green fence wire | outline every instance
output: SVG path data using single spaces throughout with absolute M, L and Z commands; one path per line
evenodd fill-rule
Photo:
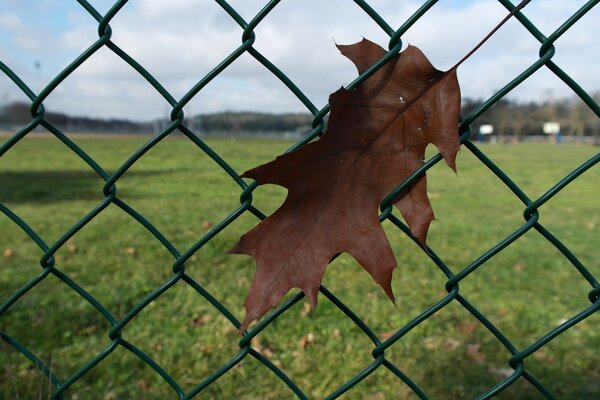
M 183 107 L 210 82 L 245 53 L 250 54 L 282 82 L 306 107 L 314 115 L 312 130 L 288 151 L 293 151 L 321 135 L 329 105 L 319 110 L 284 73 L 253 47 L 256 37 L 253 31 L 281 0 L 272 0 L 248 22 L 225 0 L 215 0 L 240 27 L 242 44 L 189 90 L 180 100 L 175 99 L 142 65 L 111 41 L 112 32 L 110 22 L 126 4 L 126 0 L 117 1 L 106 14 L 102 15 L 86 0 L 78 0 L 79 4 L 98 21 L 98 39 L 74 60 L 36 95 L 16 74 L 0 60 L 0 69 L 31 101 L 31 121 L 0 146 L 0 157 L 38 126 L 44 127 L 80 158 L 105 181 L 103 188 L 104 199 L 83 218 L 62 235 L 55 243 L 48 244 L 21 218 L 4 204 L 0 204 L 0 210 L 32 239 L 44 254 L 40 259 L 41 273 L 6 299 L 1 299 L 0 318 L 22 297 L 52 274 L 91 305 L 112 327 L 107 334 L 107 347 L 84 363 L 71 376 L 59 377 L 33 352 L 12 336 L 0 331 L 0 339 L 29 359 L 33 365 L 47 377 L 53 388 L 52 399 L 62 398 L 66 390 L 85 375 L 119 347 L 125 349 L 148 365 L 173 389 L 174 397 L 189 400 L 223 376 L 244 358 L 252 357 L 279 377 L 290 389 L 290 394 L 302 399 L 308 398 L 301 388 L 274 363 L 252 346 L 252 340 L 303 297 L 303 293 L 297 293 L 245 334 L 239 342 L 239 353 L 187 392 L 156 361 L 122 336 L 122 332 L 132 319 L 146 307 L 178 282 L 184 282 L 209 302 L 237 328 L 240 324 L 237 318 L 206 289 L 186 273 L 186 261 L 236 219 L 248 212 L 261 219 L 266 216 L 253 205 L 252 193 L 257 184 L 245 182 L 231 166 L 184 124 Z M 327 288 L 321 286 L 321 293 L 345 314 L 371 341 L 373 362 L 326 397 L 333 399 L 345 394 L 378 368 L 387 369 L 410 388 L 418 398 L 427 399 L 426 392 L 386 356 L 386 351 L 421 323 L 451 303 L 460 304 L 494 335 L 512 356 L 507 360 L 513 372 L 480 395 L 478 399 L 492 398 L 521 378 L 527 380 L 545 398 L 552 399 L 556 396 L 525 367 L 525 360 L 558 336 L 600 309 L 600 284 L 576 256 L 540 222 L 540 208 L 573 181 L 600 161 L 599 153 L 574 169 L 537 199 L 531 199 L 470 140 L 470 124 L 512 90 L 541 68 L 547 68 L 565 83 L 600 119 L 600 106 L 566 73 L 552 59 L 555 53 L 554 42 L 600 1 L 591 0 L 586 3 L 552 33 L 545 35 L 520 11 L 514 16 L 540 44 L 539 59 L 462 120 L 460 127 L 461 144 L 505 184 L 523 204 L 524 224 L 455 274 L 430 247 L 426 253 L 447 278 L 445 286 L 447 294 L 384 340 L 380 340 L 373 330 Z M 101 48 L 107 48 L 136 70 L 172 107 L 170 124 L 137 150 L 112 174 L 107 173 L 98 163 L 64 133 L 46 120 L 43 102 L 57 87 L 85 61 Z M 591 286 L 587 296 L 591 304 L 524 348 L 518 348 L 484 315 L 460 293 L 459 283 L 493 257 L 531 230 L 536 231 L 561 253 Z M 117 195 L 117 184 L 120 178 L 147 152 L 175 131 L 179 131 L 208 156 L 240 186 L 240 205 L 185 252 L 180 253 L 154 225 Z M 119 207 L 151 233 L 173 256 L 172 276 L 131 309 L 122 319 L 118 319 L 101 303 L 74 280 L 61 271 L 55 260 L 55 253 L 81 229 L 106 209 L 111 204 Z M 388 54 L 370 70 L 381 67 L 389 55 L 398 53 L 402 46 L 402 35 L 438 1 L 427 1 L 397 29 L 392 28 L 365 0 L 354 0 L 356 4 L 390 37 Z M 410 229 L 392 213 L 392 201 L 413 182 L 442 159 L 438 153 L 381 202 L 380 221 L 387 220 L 411 238 Z M 369 70 L 350 84 L 350 89 L 358 86 L 369 75 Z M 516 7 L 508 0 L 498 0 L 509 11 Z

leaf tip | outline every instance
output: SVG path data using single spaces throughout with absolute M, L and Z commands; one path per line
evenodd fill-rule
M 243 237 L 241 237 L 237 244 L 228 250 L 227 250 L 226 254 L 245 254 L 243 243 Z
M 248 327 L 254 320 L 253 318 L 249 317 L 248 313 L 247 313 L 245 318 L 241 325 L 240 326 L 238 331 L 240 335 L 244 335 Z
M 245 316 L 243 321 L 240 326 L 239 331 L 240 334 L 243 334 L 247 329 L 251 323 L 257 320 L 265 314 L 270 308 L 274 308 L 274 306 L 268 307 L 268 305 L 266 309 L 257 309 L 255 305 L 253 305 L 251 301 L 247 298 L 244 304 L 245 312 Z
M 383 287 L 384 291 L 393 304 L 397 306 L 396 299 L 390 284 L 389 288 Z
M 396 300 L 392 287 L 392 279 L 393 273 L 397 268 L 397 266 L 394 266 L 393 268 L 389 270 L 389 276 L 387 276 L 383 279 L 378 279 L 377 283 L 381 286 L 385 293 L 391 301 L 395 304 L 396 304 Z
M 456 158 L 457 152 L 452 152 L 452 153 L 448 155 L 444 154 L 443 155 L 447 165 L 453 170 L 456 175 L 457 173 Z

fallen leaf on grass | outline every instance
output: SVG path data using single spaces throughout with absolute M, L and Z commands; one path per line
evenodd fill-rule
M 93 324 L 81 329 L 80 333 L 87 335 L 91 335 L 98 331 L 98 327 L 99 329 L 98 325 Z
M 274 355 L 273 351 L 269 348 L 265 348 L 262 352 L 262 353 L 265 357 L 270 358 Z
M 467 353 L 471 359 L 475 361 L 478 364 L 482 364 L 484 363 L 486 359 L 485 355 L 481 352 L 481 344 L 471 344 L 467 345 Z
M 514 265 L 513 267 L 515 271 L 519 272 L 524 270 L 525 266 L 525 263 L 521 261 L 517 261 Z
M 137 387 L 141 390 L 145 392 L 149 390 L 150 388 L 150 384 L 144 379 L 139 379 L 136 383 Z
M 114 391 L 110 391 L 106 393 L 104 397 L 104 400 L 116 400 L 118 398 L 118 394 Z
M 274 350 L 268 342 L 266 345 L 263 345 L 258 337 L 254 337 L 251 341 L 251 346 L 257 351 L 261 353 L 265 356 L 271 358 L 274 354 Z
M 304 303 L 302 307 L 301 316 L 303 317 L 307 317 L 310 313 L 312 309 L 312 308 L 309 303 Z
M 448 351 L 453 351 L 460 347 L 462 343 L 458 340 L 451 338 L 447 338 L 444 342 L 444 349 Z
M 259 338 L 258 337 L 254 337 L 253 339 L 252 337 L 251 344 L 252 348 L 259 352 L 262 350 L 262 345 Z
M 151 342 L 149 347 L 155 351 L 160 352 L 163 350 L 163 345 L 157 342 Z
M 197 327 L 202 326 L 211 321 L 211 319 L 212 319 L 210 315 L 204 315 L 202 316 L 196 317 L 191 320 L 191 325 L 195 327 Z
M 77 252 L 77 246 L 72 242 L 67 242 L 66 244 L 66 248 L 69 253 L 73 253 Z
M 512 375 L 512 374 L 516 371 L 510 368 L 494 368 L 490 370 L 491 372 L 496 374 L 502 377 L 506 378 Z
M 424 337 L 423 342 L 424 347 L 428 350 L 438 350 L 453 351 L 460 347 L 462 344 L 460 341 L 453 338 L 449 338 L 437 337 Z
M 463 336 L 467 337 L 471 337 L 474 332 L 477 328 L 478 324 L 475 322 L 464 322 L 457 324 L 456 328 Z
M 545 361 L 547 365 L 549 363 L 551 364 L 555 362 L 555 359 L 543 350 L 536 350 L 532 355 L 536 360 Z
M 301 337 L 300 341 L 299 342 L 299 346 L 301 349 L 305 349 L 308 345 L 314 342 L 315 338 L 315 334 L 311 332 L 309 332 L 309 333 Z

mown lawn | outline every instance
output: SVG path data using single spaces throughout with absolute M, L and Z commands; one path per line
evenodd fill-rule
M 460 293 L 488 317 L 520 351 L 560 323 L 588 307 L 590 286 L 557 250 L 532 230 L 460 282 Z M 240 188 L 220 168 L 189 141 L 178 137 L 160 143 L 118 181 L 118 197 L 147 218 L 182 254 L 239 205 Z M 112 204 L 56 252 L 56 267 L 102 303 L 119 320 L 139 302 L 173 276 L 173 257 L 146 229 L 116 206 Z M 387 358 L 411 378 L 433 399 L 475 398 L 510 374 L 508 350 L 456 301 L 451 303 L 384 352 Z M 0 202 L 11 209 L 50 245 L 103 200 L 101 179 L 54 137 L 27 137 L 0 159 Z M 430 230 L 428 243 L 455 274 L 523 224 L 523 204 L 465 148 L 458 158 L 458 176 L 440 163 L 429 172 L 429 192 L 437 218 Z M 182 280 L 149 305 L 123 329 L 122 337 L 150 356 L 187 392 L 241 351 L 236 327 Z M 311 312 L 303 299 L 255 338 L 252 346 L 283 370 L 311 398 L 323 398 L 373 362 L 371 341 L 323 295 L 315 312 Z M 69 377 L 111 343 L 108 334 L 111 326 L 96 310 L 55 276 L 51 274 L 0 316 L 0 330 L 18 340 L 43 360 L 61 380 Z M 444 275 L 426 255 L 388 221 L 384 224 L 400 266 L 394 276 L 394 288 L 398 301 L 395 307 L 369 276 L 347 255 L 340 256 L 327 270 L 323 284 L 353 310 L 383 340 L 446 295 Z M 597 312 L 525 360 L 526 369 L 561 399 L 600 399 L 600 316 Z M 540 222 L 568 246 L 598 280 L 600 276 L 600 168 L 595 166 L 540 209 Z M 247 212 L 192 256 L 185 271 L 239 318 L 243 317 L 243 299 L 253 277 L 254 263 L 250 257 L 227 255 L 226 251 L 258 220 Z M 121 346 L 66 391 L 66 399 L 177 399 L 175 392 L 147 364 Z M 575 145 L 521 145 L 480 146 L 531 198 L 537 198 L 568 172 L 597 153 L 599 148 Z M 40 273 L 41 249 L 4 214 L 0 214 L 0 303 Z M 273 373 L 252 358 L 248 357 L 196 397 L 211 399 L 288 399 L 294 395 Z M 27 359 L 0 340 L 0 398 L 46 399 L 51 385 Z M 214 139 L 207 142 L 239 172 L 270 159 L 290 146 L 289 142 Z M 135 138 L 75 138 L 76 142 L 107 171 L 114 172 L 144 140 Z M 382 366 L 343 397 L 349 399 L 418 398 L 398 379 Z M 254 204 L 267 214 L 275 210 L 286 193 L 278 187 L 264 186 L 254 192 Z M 496 398 L 505 399 L 531 399 L 544 398 L 522 378 Z

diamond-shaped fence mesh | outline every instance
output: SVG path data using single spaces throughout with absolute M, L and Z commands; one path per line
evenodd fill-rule
M 215 78 L 245 53 L 249 54 L 282 82 L 306 107 L 314 116 L 311 130 L 288 151 L 294 150 L 322 135 L 329 106 L 320 109 L 275 65 L 252 46 L 258 39 L 253 30 L 280 4 L 278 0 L 271 0 L 248 22 L 225 0 L 215 1 L 240 27 L 242 44 L 199 81 L 178 101 L 142 65 L 113 42 L 110 22 L 128 1 L 119 1 L 103 16 L 86 0 L 77 1 L 98 23 L 98 38 L 37 94 L 30 90 L 20 77 L 0 61 L 0 69 L 31 101 L 31 122 L 10 137 L 0 148 L 0 157 L 4 156 L 19 142 L 39 126 L 46 129 L 89 166 L 104 182 L 102 200 L 81 219 L 52 243 L 48 243 L 22 217 L 4 204 L 0 204 L 1 212 L 18 226 L 43 253 L 40 260 L 41 272 L 7 298 L 0 299 L 0 329 L 3 319 L 11 318 L 9 311 L 17 302 L 52 276 L 61 281 L 63 289 L 85 300 L 112 327 L 106 332 L 104 349 L 82 361 L 77 370 L 69 376 L 60 376 L 31 349 L 19 341 L 19 335 L 0 330 L 3 345 L 19 353 L 47 378 L 52 398 L 62 398 L 70 387 L 82 380 L 118 349 L 129 353 L 151 368 L 157 376 L 172 388 L 173 398 L 185 399 L 202 396 L 203 390 L 227 375 L 245 358 L 255 358 L 254 364 L 268 370 L 289 388 L 289 397 L 309 398 L 301 386 L 252 341 L 290 309 L 304 296 L 299 291 L 245 334 L 239 342 L 239 353 L 200 381 L 183 385 L 150 355 L 128 340 L 125 330 L 139 314 L 177 284 L 186 285 L 200 297 L 206 300 L 236 328 L 241 326 L 237 316 L 186 271 L 186 262 L 242 215 L 251 214 L 261 219 L 265 217 L 252 198 L 257 184 L 244 181 L 228 162 L 184 124 L 183 108 Z M 412 330 L 449 305 L 460 306 L 478 320 L 507 352 L 507 372 L 492 386 L 478 395 L 480 399 L 492 398 L 520 380 L 527 380 L 543 398 L 559 398 L 525 366 L 526 360 L 559 336 L 595 313 L 600 307 L 600 287 L 597 280 L 580 259 L 541 223 L 542 206 L 600 161 L 599 153 L 575 168 L 536 199 L 532 199 L 471 140 L 470 125 L 510 91 L 525 81 L 539 69 L 547 68 L 561 80 L 600 118 L 600 107 L 585 90 L 553 61 L 556 50 L 553 43 L 570 29 L 597 4 L 596 0 L 587 2 L 553 32 L 543 33 L 520 11 L 514 16 L 540 44 L 538 59 L 470 114 L 464 115 L 459 129 L 463 151 L 468 151 L 506 186 L 523 205 L 524 223 L 465 267 L 455 272 L 432 247 L 424 252 L 447 278 L 444 289 L 447 294 L 432 300 L 433 305 L 420 311 L 417 317 L 386 335 L 384 339 L 334 293 L 323 286 L 320 292 L 372 342 L 372 346 L 351 350 L 370 354 L 373 360 L 353 377 L 328 394 L 326 398 L 335 398 L 351 391 L 375 371 L 386 370 L 419 398 L 428 399 L 427 386 L 422 387 L 399 365 L 386 356 L 386 351 L 401 342 Z M 116 171 L 109 173 L 66 134 L 45 118 L 44 100 L 71 74 L 101 48 L 108 49 L 130 66 L 171 105 L 170 123 L 130 156 Z M 536 233 L 557 250 L 589 284 L 589 291 L 580 294 L 592 303 L 524 347 L 518 347 L 459 290 L 460 282 L 530 231 Z M 163 140 L 177 131 L 189 138 L 189 145 L 206 154 L 214 161 L 213 167 L 228 175 L 238 184 L 241 204 L 185 251 L 179 251 L 151 221 L 120 197 L 117 188 L 120 180 L 128 170 Z M 119 318 L 73 277 L 63 271 L 55 255 L 77 233 L 112 205 L 118 207 L 152 235 L 173 256 L 172 272 L 161 284 Z M 402 50 L 402 35 L 437 2 L 427 1 L 397 29 L 390 26 L 383 17 L 365 1 L 355 0 L 356 4 L 389 36 L 389 56 Z M 391 202 L 412 183 L 441 160 L 440 154 L 434 156 L 382 202 L 380 220 L 387 221 L 412 239 L 410 230 L 393 212 Z M 369 70 L 350 84 L 349 89 L 358 86 L 369 75 Z M 508 0 L 498 0 L 510 12 L 516 6 Z M 387 61 L 387 55 L 370 70 L 377 69 Z

